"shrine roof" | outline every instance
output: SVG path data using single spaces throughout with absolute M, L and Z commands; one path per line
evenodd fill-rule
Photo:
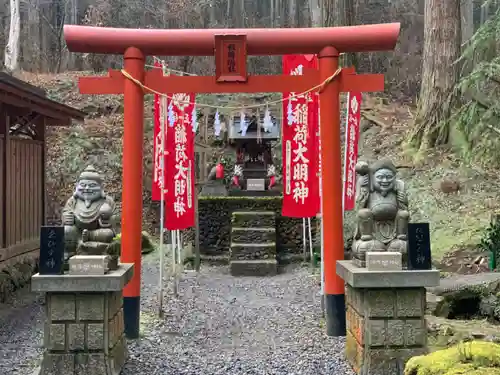
M 11 107 L 12 109 L 7 108 L 7 112 L 18 113 L 16 112 L 24 111 L 37 114 L 45 118 L 47 125 L 70 125 L 72 120 L 84 121 L 85 113 L 77 109 L 55 101 L 47 97 L 45 90 L 14 77 L 4 72 L 0 72 L 0 105 L 5 104 Z

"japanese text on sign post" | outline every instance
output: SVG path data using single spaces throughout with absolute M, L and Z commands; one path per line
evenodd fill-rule
M 60 226 L 42 226 L 40 234 L 40 247 L 39 270 L 40 274 L 61 274 L 63 271 L 64 247 L 64 227 Z
M 318 156 L 317 149 L 318 105 L 317 95 L 311 93 L 291 98 L 294 93 L 283 93 L 284 98 L 288 98 L 283 103 L 283 138 L 282 143 L 284 159 L 283 171 L 284 179 L 284 195 L 282 211 L 282 216 L 303 218 L 316 216 L 319 208 L 319 187 L 317 175 Z M 310 59 L 302 55 L 289 55 L 283 57 L 283 74 L 302 75 L 304 68 L 315 68 L 315 58 Z
M 53 229 L 49 229 L 48 235 L 47 248 L 47 253 L 48 257 L 46 262 L 46 266 L 50 268 L 54 268 L 55 264 L 54 257 L 54 250 L 57 245 L 55 241 L 56 237 L 55 230 Z
M 165 175 L 164 172 L 166 148 L 164 144 L 166 136 L 162 134 L 162 127 L 165 131 L 167 127 L 166 119 L 167 120 L 167 97 L 156 94 L 154 96 L 154 138 L 153 161 L 153 172 L 152 195 L 152 201 L 161 201 L 162 190 L 165 195 L 165 188 L 162 179 Z M 156 61 L 154 65 L 156 69 L 163 68 L 160 62 Z
M 360 92 L 350 92 L 348 96 L 345 137 L 344 178 L 344 211 L 354 210 L 355 205 L 356 179 L 356 170 L 355 170 L 358 154 L 358 148 L 359 130 L 361 107 L 362 96 Z
M 415 232 L 416 234 L 415 238 L 416 237 L 415 245 L 417 256 L 416 254 L 416 259 L 415 259 L 417 264 L 420 265 L 424 264 L 425 260 L 425 258 L 422 254 L 421 248 L 424 241 L 424 237 L 422 228 L 416 228 Z
M 427 270 L 432 268 L 431 246 L 430 241 L 430 232 L 429 223 L 408 223 L 408 269 L 415 270 Z
M 195 192 L 194 159 L 194 136 L 192 124 L 192 113 L 194 108 L 195 94 L 174 94 L 168 105 L 166 146 L 167 152 L 166 173 L 167 177 L 165 183 L 167 191 L 166 208 L 166 229 L 173 230 L 185 229 L 194 226 L 194 196 Z
M 235 73 L 236 71 L 236 45 L 234 44 L 228 44 L 227 49 L 228 49 L 227 60 L 227 65 L 228 63 L 227 69 L 229 73 Z

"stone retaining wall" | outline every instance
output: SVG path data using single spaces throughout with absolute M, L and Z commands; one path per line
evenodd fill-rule
M 4 262 L 0 262 L 0 303 L 5 302 L 12 294 L 16 290 L 28 284 L 32 275 L 37 272 L 38 266 L 38 250 L 7 260 Z

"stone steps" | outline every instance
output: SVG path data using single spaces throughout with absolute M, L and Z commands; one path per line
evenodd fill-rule
M 235 243 L 247 243 L 262 244 L 272 242 L 276 242 L 276 228 L 253 228 L 251 227 L 247 228 L 237 227 L 233 227 L 231 231 L 231 241 Z
M 237 211 L 232 213 L 232 228 L 275 228 L 276 223 L 275 219 L 276 215 L 274 212 L 263 211 L 249 212 Z
M 230 262 L 230 271 L 231 275 L 236 276 L 273 276 L 277 274 L 277 262 L 274 258 L 274 260 L 250 260 L 240 261 L 234 260 Z
M 230 247 L 231 256 L 230 254 L 232 260 L 243 260 L 247 259 L 251 260 L 260 259 L 276 259 L 276 242 L 269 242 L 267 243 L 231 243 L 231 249 Z
M 204 262 L 209 263 L 215 265 L 228 265 L 230 261 L 230 258 L 228 253 L 227 252 L 223 255 L 201 255 L 200 258 L 202 263 Z
M 276 214 L 273 212 L 261 211 L 263 212 L 233 212 L 232 217 L 231 242 L 230 249 L 230 273 L 234 276 L 267 276 L 276 274 L 278 267 L 276 257 Z

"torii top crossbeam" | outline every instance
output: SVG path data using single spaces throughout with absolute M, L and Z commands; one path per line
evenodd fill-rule
M 390 50 L 394 49 L 400 30 L 400 23 L 381 24 L 327 28 L 244 29 L 133 29 L 96 27 L 69 25 L 64 26 L 64 36 L 69 50 L 73 52 L 88 53 L 123 54 L 131 46 L 138 48 L 144 55 L 193 56 L 213 56 L 215 46 L 214 41 L 216 35 L 233 34 L 241 34 L 246 35 L 247 55 L 317 54 L 326 46 L 334 46 L 339 53 L 348 52 L 366 52 Z

